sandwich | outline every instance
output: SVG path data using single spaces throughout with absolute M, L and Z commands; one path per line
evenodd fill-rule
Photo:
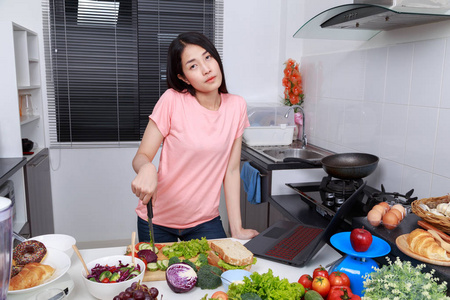
M 227 239 L 217 240 L 210 241 L 210 247 L 211 249 L 208 254 L 208 263 L 219 268 L 223 271 L 231 270 L 236 269 L 243 269 L 249 271 L 252 265 L 256 263 L 256 259 L 251 251 L 250 251 L 244 246 L 239 242 Z

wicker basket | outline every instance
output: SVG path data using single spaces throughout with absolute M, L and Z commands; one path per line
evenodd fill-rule
M 411 205 L 412 212 L 423 219 L 425 221 L 429 223 L 439 229 L 445 232 L 450 234 L 450 217 L 440 216 L 428 211 L 424 210 L 419 204 L 425 204 L 431 209 L 436 208 L 438 204 L 443 203 L 450 203 L 450 194 L 445 196 L 429 198 L 425 198 L 418 200 L 413 201 Z

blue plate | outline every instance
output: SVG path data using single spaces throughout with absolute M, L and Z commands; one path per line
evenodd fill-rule
M 351 245 L 350 236 L 351 232 L 342 232 L 334 235 L 330 238 L 330 243 L 337 249 L 349 255 L 356 257 L 369 258 L 380 257 L 386 255 L 391 252 L 391 247 L 387 242 L 380 238 L 373 236 L 373 240 L 371 245 L 367 251 L 363 252 L 359 252 L 355 251 Z

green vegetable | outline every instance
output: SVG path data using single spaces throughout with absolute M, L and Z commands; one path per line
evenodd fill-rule
M 429 273 L 423 273 L 422 270 L 426 265 L 422 264 L 413 267 L 410 261 L 402 262 L 398 256 L 393 264 L 388 256 L 386 259 L 389 264 L 384 266 L 365 276 L 364 287 L 363 293 L 366 300 L 389 299 L 402 299 L 417 300 L 428 299 L 437 300 L 450 299 L 446 296 L 447 284 L 445 281 L 439 284 L 439 278 L 433 278 L 434 270 Z
M 172 266 L 171 265 L 176 263 L 180 263 L 182 261 L 178 258 L 180 257 L 174 256 L 170 258 L 168 264 L 168 266 Z
M 155 262 L 151 263 L 148 263 L 147 266 L 147 270 L 152 271 L 157 271 L 159 269 L 157 263 Z
M 114 272 L 114 274 L 113 272 L 110 278 L 109 277 L 110 282 L 115 281 L 116 281 L 120 278 L 120 274 L 118 272 Z
M 206 238 L 203 237 L 201 240 L 197 239 L 193 239 L 189 241 L 183 241 L 175 243 L 171 245 L 167 245 L 162 248 L 163 254 L 170 259 L 170 258 L 174 256 L 179 256 L 177 257 L 183 256 L 186 260 L 196 256 L 201 253 L 205 253 L 210 250 L 210 248 Z
M 304 298 L 304 300 L 323 300 L 323 297 L 317 292 L 313 290 L 309 290 L 305 293 Z
M 222 283 L 220 276 L 222 272 L 219 268 L 206 264 L 208 265 L 204 265 L 198 270 L 197 277 L 198 277 L 196 285 L 202 289 L 215 289 L 223 284 Z M 215 275 L 211 272 L 213 272 L 218 275 Z
M 262 298 L 257 294 L 253 292 L 248 292 L 250 293 L 245 293 L 241 295 L 241 300 L 262 300 Z
M 302 298 L 305 293 L 304 287 L 299 282 L 291 283 L 286 279 L 281 279 L 277 276 L 273 276 L 273 272 L 270 268 L 267 273 L 261 274 L 254 272 L 250 275 L 250 278 L 244 277 L 244 284 L 230 284 L 228 294 L 230 300 L 240 300 L 242 294 L 248 293 L 252 292 L 258 294 L 259 297 L 265 300 L 276 300 L 280 299 L 287 300 L 297 300 Z
M 110 279 L 109 278 L 111 277 L 112 273 L 109 271 L 105 271 L 101 273 L 99 277 L 99 280 L 102 281 L 106 278 Z
M 195 262 L 195 266 L 196 264 L 197 268 L 199 268 L 204 265 L 207 265 L 208 264 L 207 255 L 204 253 L 200 253 L 196 261 Z
M 218 266 L 223 268 L 224 269 L 228 270 L 241 269 L 245 269 L 248 265 L 239 266 L 235 265 L 232 265 L 225 262 L 221 259 L 217 262 Z M 255 264 L 257 259 L 255 258 L 257 257 L 253 257 L 253 261 L 252 264 Z
M 195 272 L 196 271 L 197 273 L 198 269 L 197 266 L 191 261 L 187 259 L 183 259 L 185 260 L 182 260 L 182 262 L 187 264 L 193 268 Z
M 169 264 L 169 260 L 165 259 L 166 260 L 159 260 L 156 262 L 159 270 L 164 271 L 168 268 Z

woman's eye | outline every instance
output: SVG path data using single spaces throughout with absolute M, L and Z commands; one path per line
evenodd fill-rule
M 195 69 L 197 65 L 194 64 L 190 66 L 189 69 Z
M 211 59 L 211 55 L 207 55 L 206 57 L 206 61 L 207 60 Z

